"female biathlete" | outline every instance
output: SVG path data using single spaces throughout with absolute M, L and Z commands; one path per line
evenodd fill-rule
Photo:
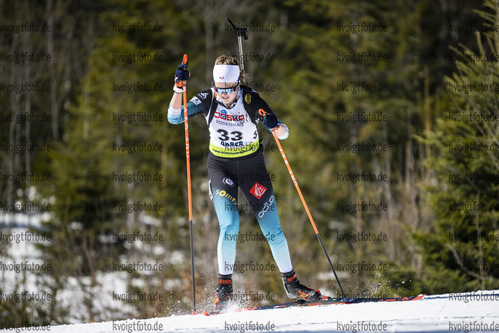
M 316 301 L 320 299 L 320 292 L 309 288 L 301 284 L 295 274 L 291 261 L 287 242 L 281 228 L 271 181 L 264 162 L 263 149 L 256 126 L 261 119 L 266 128 L 275 132 L 280 140 L 286 139 L 289 132 L 287 126 L 281 122 L 264 100 L 252 89 L 244 85 L 237 59 L 224 55 L 217 58 L 213 70 L 213 87 L 199 93 L 188 102 L 187 109 L 189 118 L 201 113 L 205 116 L 208 126 L 210 139 L 208 160 L 209 192 L 218 218 L 220 229 L 217 252 L 219 276 L 214 303 L 217 309 L 224 309 L 230 300 L 233 292 L 232 283 L 232 276 L 235 260 L 237 239 L 239 230 L 239 214 L 237 206 L 238 188 L 242 190 L 254 212 L 263 233 L 267 238 L 273 256 L 281 273 L 284 287 L 289 298 Z M 187 64 L 181 63 L 175 73 L 174 93 L 168 108 L 168 121 L 173 124 L 181 124 L 184 120 L 184 109 L 182 105 L 182 81 L 189 80 L 190 74 L 187 70 Z M 257 111 L 261 109 L 265 110 L 264 117 Z

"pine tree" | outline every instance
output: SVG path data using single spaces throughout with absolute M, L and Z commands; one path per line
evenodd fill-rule
M 431 155 L 427 162 L 432 174 L 426 187 L 428 195 L 427 201 L 434 215 L 433 224 L 431 230 L 421 230 L 418 234 L 418 241 L 423 251 L 424 267 L 422 274 L 427 289 L 432 292 L 454 292 L 493 288 L 498 288 L 497 278 L 499 274 L 496 259 L 499 254 L 498 231 L 499 205 L 499 123 L 499 70 L 496 63 L 499 52 L 499 33 L 491 28 L 499 23 L 499 8 L 494 1 L 488 0 L 484 3 L 489 11 L 477 11 L 484 20 L 479 30 L 486 31 L 481 33 L 477 32 L 477 52 L 464 45 L 456 50 L 456 72 L 445 79 L 445 85 L 453 101 L 439 118 L 436 127 L 426 133 L 426 142 L 431 145 Z

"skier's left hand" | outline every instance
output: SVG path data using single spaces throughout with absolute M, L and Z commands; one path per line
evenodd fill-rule
M 273 113 L 267 113 L 265 117 L 263 119 L 263 124 L 267 129 L 272 130 L 277 129 L 277 128 L 279 125 L 279 120 L 277 116 Z

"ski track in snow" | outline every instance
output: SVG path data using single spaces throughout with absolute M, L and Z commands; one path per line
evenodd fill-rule
M 240 333 L 253 332 L 288 332 L 293 333 L 306 332 L 462 332 L 499 331 L 499 290 L 454 294 L 432 295 L 416 301 L 404 302 L 389 302 L 336 305 L 238 312 L 233 312 L 212 316 L 204 316 L 198 308 L 199 314 L 194 316 L 190 314 L 159 318 L 143 319 L 96 323 L 50 326 L 50 332 L 92 333 L 145 332 L 236 332 Z M 257 323 L 264 326 L 255 327 Z

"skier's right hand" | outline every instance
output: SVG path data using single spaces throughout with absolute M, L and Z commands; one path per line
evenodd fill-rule
M 174 77 L 175 84 L 177 87 L 182 88 L 183 82 L 181 81 L 185 81 L 189 80 L 190 76 L 190 72 L 188 70 L 187 72 L 188 63 L 180 63 L 175 73 L 175 79 Z

